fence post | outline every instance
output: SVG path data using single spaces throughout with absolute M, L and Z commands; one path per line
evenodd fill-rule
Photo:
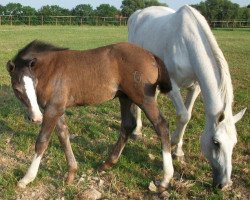
M 56 19 L 56 27 L 58 25 L 58 21 L 57 17 L 55 17 Z
M 96 27 L 98 24 L 98 15 L 96 18 Z
M 31 17 L 29 15 L 29 27 L 31 24 Z
M 10 21 L 11 27 L 13 25 L 12 18 L 12 14 L 10 17 Z
M 1 24 L 1 15 L 0 17 L 0 26 Z
M 43 16 L 41 16 L 41 24 L 43 27 L 43 23 L 44 19 L 43 21 Z
M 80 20 L 81 24 L 82 27 L 83 20 L 82 16 L 81 18 L 81 22 Z

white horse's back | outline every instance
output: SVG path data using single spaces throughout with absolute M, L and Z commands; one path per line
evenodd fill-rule
M 190 62 L 189 50 L 186 43 L 188 39 L 193 40 L 197 43 L 197 38 L 191 38 L 190 35 L 190 29 L 196 34 L 198 35 L 197 25 L 195 20 L 193 20 L 194 16 L 189 11 L 190 6 L 184 6 L 176 12 L 170 8 L 153 6 L 140 11 L 136 11 L 129 19 L 128 25 L 129 27 L 129 42 L 135 43 L 147 49 L 155 54 L 162 59 L 165 63 L 169 71 L 171 77 L 178 86 L 179 87 L 188 87 L 193 84 L 196 79 L 195 75 L 193 71 L 192 66 Z

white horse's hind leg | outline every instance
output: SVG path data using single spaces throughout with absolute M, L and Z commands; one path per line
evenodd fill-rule
M 197 83 L 192 86 L 193 87 L 188 88 L 188 91 L 185 103 L 185 106 L 184 104 L 179 90 L 174 90 L 171 94 L 170 92 L 170 97 L 174 103 L 177 113 L 178 116 L 177 127 L 173 134 L 171 138 L 171 142 L 172 146 L 176 146 L 175 152 L 174 153 L 177 157 L 182 158 L 184 158 L 184 153 L 182 149 L 183 141 L 183 136 L 185 132 L 186 127 L 191 117 L 192 109 L 195 101 L 200 92 L 200 88 L 198 84 Z
M 132 138 L 137 139 L 141 137 L 142 137 L 142 131 L 141 133 L 142 126 L 141 113 L 141 109 L 137 106 L 135 106 L 135 109 L 133 111 L 134 116 L 136 116 L 136 127 L 132 134 Z

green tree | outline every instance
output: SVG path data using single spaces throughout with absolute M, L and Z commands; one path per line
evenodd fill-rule
M 121 11 L 122 15 L 128 17 L 134 12 L 139 9 L 142 9 L 151 6 L 167 6 L 167 4 L 163 3 L 161 3 L 157 0 L 123 0 L 122 3 L 121 7 Z
M 250 21 L 250 5 L 246 6 L 248 7 L 244 7 L 240 8 L 239 15 L 239 17 L 238 18 L 242 20 Z
M 22 9 L 22 15 L 27 16 L 33 16 L 37 14 L 37 11 L 33 8 L 29 6 L 23 6 Z
M 6 15 L 21 15 L 22 13 L 22 5 L 19 3 L 11 3 L 7 4 L 5 7 L 4 5 L 3 14 Z
M 70 11 L 67 9 L 59 7 L 61 6 L 55 5 L 45 5 L 47 6 L 43 6 L 40 10 L 39 8 L 38 13 L 39 15 L 48 16 L 61 16 L 70 15 Z
M 81 4 L 79 5 L 78 5 L 74 8 L 73 8 L 71 12 L 73 14 L 71 15 L 82 16 L 88 16 L 92 15 L 94 11 L 91 5 L 89 4 Z
M 0 3 L 0 15 L 3 15 L 4 13 L 4 5 L 3 7 Z
M 144 8 L 145 4 L 144 4 L 143 0 L 123 0 L 122 3 L 121 7 L 121 11 L 122 15 L 128 17 L 134 12 L 139 9 L 140 9 Z
M 240 8 L 239 4 L 233 3 L 231 1 L 227 0 L 206 0 L 206 1 L 192 6 L 196 8 L 205 16 L 208 21 L 219 20 L 226 20 L 235 19 L 239 18 L 240 12 Z
M 95 15 L 103 17 L 114 17 L 117 13 L 118 15 L 118 11 L 115 7 L 108 4 L 102 4 L 98 6 L 95 11 Z
M 145 3 L 144 7 L 157 6 L 167 6 L 167 4 L 165 3 L 161 3 L 157 0 L 144 0 L 144 5 Z

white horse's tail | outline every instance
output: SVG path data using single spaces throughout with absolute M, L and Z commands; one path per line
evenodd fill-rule
M 220 84 L 220 91 L 221 95 L 224 100 L 225 104 L 225 110 L 227 106 L 233 102 L 233 92 L 230 73 L 229 70 L 228 64 L 223 54 L 223 53 L 219 47 L 217 42 L 205 18 L 200 13 L 200 12 L 193 8 L 189 6 L 185 6 L 193 15 L 197 21 L 199 23 L 197 23 L 201 28 L 201 30 L 203 30 L 208 42 L 209 42 L 212 51 L 216 61 L 217 65 L 217 66 L 220 70 L 221 81 Z

